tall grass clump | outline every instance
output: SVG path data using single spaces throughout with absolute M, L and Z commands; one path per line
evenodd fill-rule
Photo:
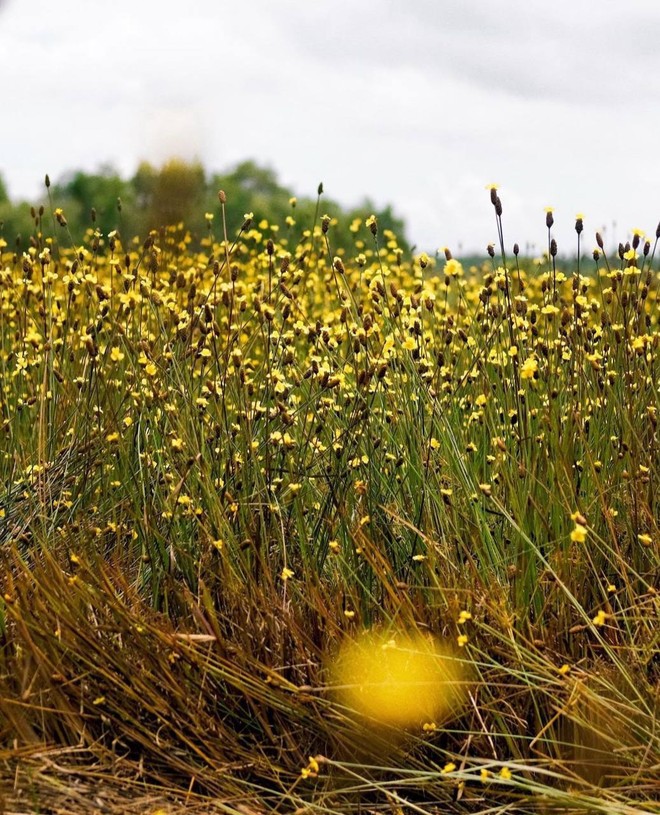
M 198 245 L 180 224 L 150 233 L 144 241 L 90 228 L 84 236 L 70 235 L 64 211 L 53 207 L 53 235 L 40 211 L 29 247 L 13 249 L 0 240 L 0 752 L 14 798 L 74 795 L 77 784 L 100 778 L 138 796 L 165 790 L 188 805 L 216 805 L 219 811 L 574 812 L 652 812 L 658 801 L 658 554 L 660 507 L 658 415 L 659 278 L 655 259 L 658 237 L 640 233 L 609 255 L 598 233 L 592 258 L 583 255 L 583 217 L 576 217 L 577 258 L 561 263 L 547 211 L 548 252 L 536 261 L 507 249 L 499 193 L 491 188 L 498 238 L 483 265 L 467 269 L 450 253 L 408 257 L 373 217 L 351 223 L 354 251 L 333 248 L 333 220 L 318 207 L 316 222 L 296 224 L 293 210 L 285 230 L 247 214 L 237 236 L 227 235 L 224 192 Z M 380 689 L 392 715 L 354 710 L 350 701 L 365 695 L 338 692 L 343 677 L 331 665 L 347 641 L 360 641 L 364 631 L 379 632 L 365 661 L 415 677 L 416 642 L 438 643 L 450 678 L 447 704 L 407 705 L 406 694 L 438 696 L 420 680 L 412 689 L 392 673 Z M 388 648 L 407 651 L 390 664 Z

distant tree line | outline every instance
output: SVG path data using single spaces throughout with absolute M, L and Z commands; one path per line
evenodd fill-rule
M 218 190 L 224 190 L 227 200 L 227 228 L 230 239 L 237 233 L 246 213 L 252 212 L 257 223 L 264 219 L 283 228 L 288 227 L 296 238 L 313 225 L 314 218 L 327 213 L 340 221 L 333 229 L 333 246 L 351 246 L 354 240 L 349 228 L 354 219 L 376 214 L 381 230 L 390 229 L 396 233 L 402 248 L 407 249 L 404 222 L 394 214 L 391 206 L 378 208 L 367 198 L 355 209 L 347 209 L 323 195 L 317 209 L 317 196 L 294 197 L 293 191 L 281 184 L 274 170 L 251 161 L 241 162 L 223 173 L 207 173 L 201 164 L 172 158 L 159 167 L 146 162 L 141 163 L 132 177 L 124 179 L 112 166 L 104 165 L 95 174 L 77 170 L 69 172 L 51 184 L 49 201 L 45 186 L 42 200 L 35 202 L 11 202 L 0 175 L 0 234 L 8 244 L 28 245 L 37 230 L 39 207 L 44 206 L 40 229 L 46 234 L 55 231 L 55 221 L 50 208 L 62 208 L 73 240 L 80 240 L 88 228 L 99 229 L 104 235 L 115 229 L 127 239 L 137 235 L 144 237 L 151 230 L 183 222 L 197 241 L 207 233 L 206 212 L 215 214 L 214 232 L 219 237 Z

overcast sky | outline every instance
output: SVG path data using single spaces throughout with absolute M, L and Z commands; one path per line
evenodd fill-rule
M 654 233 L 660 214 L 660 2 L 653 0 L 309 0 L 123 0 L 0 0 L 0 169 L 13 197 L 38 198 L 45 171 L 55 178 L 71 167 L 91 170 L 108 161 L 128 175 L 142 158 L 156 163 L 171 155 L 201 159 L 209 170 L 219 170 L 247 157 L 269 165 L 299 194 L 313 195 L 320 180 L 331 197 L 351 205 L 368 195 L 380 205 L 391 202 L 408 224 L 410 237 L 423 248 L 482 249 L 497 236 L 485 184 L 500 184 L 507 242 L 542 246 L 546 239 L 544 206 L 554 206 L 559 250 L 573 247 L 575 213 L 584 212 L 590 251 L 595 229 L 607 226 L 606 239 L 623 239 L 634 226 Z

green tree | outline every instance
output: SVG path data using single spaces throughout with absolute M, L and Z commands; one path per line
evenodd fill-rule
M 272 222 L 282 222 L 290 210 L 289 200 L 293 194 L 290 190 L 280 184 L 275 171 L 270 168 L 257 165 L 254 161 L 245 161 L 238 164 L 228 172 L 214 175 L 211 180 L 210 196 L 208 200 L 208 207 L 217 206 L 216 193 L 221 189 L 226 192 L 228 203 L 228 226 L 233 232 L 242 223 L 244 214 L 252 211 L 258 219 L 265 218 Z
M 115 229 L 122 228 L 122 215 L 127 206 L 130 210 L 134 197 L 133 189 L 130 182 L 125 181 L 111 165 L 103 165 L 96 174 L 78 171 L 68 174 L 53 187 L 53 197 L 67 212 L 67 217 L 71 223 L 73 217 L 72 204 L 80 213 L 78 226 L 84 228 L 92 224 L 91 214 L 93 209 L 96 215 L 95 225 L 104 235 Z M 121 200 L 121 212 L 118 204 Z
M 2 173 L 0 173 L 0 204 L 4 204 L 9 202 L 9 198 L 5 182 Z
M 176 158 L 168 160 L 159 170 L 147 162 L 142 162 L 131 182 L 138 212 L 147 230 L 184 222 L 187 227 L 201 227 L 204 217 L 203 206 L 207 188 L 204 169 L 199 162 L 189 163 Z

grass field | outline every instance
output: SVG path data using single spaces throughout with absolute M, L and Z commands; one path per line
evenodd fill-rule
M 318 209 L 316 224 L 271 225 L 247 214 L 239 235 L 226 235 L 225 194 L 198 249 L 181 224 L 152 234 L 143 242 L 94 232 L 72 237 L 60 209 L 36 218 L 31 247 L 0 246 L 0 770 L 8 812 L 92 812 L 99 794 L 107 811 L 153 811 L 159 795 L 166 811 L 320 813 L 652 812 L 660 796 L 658 612 L 660 469 L 658 423 L 660 281 L 655 256 L 658 237 L 635 236 L 609 258 L 597 235 L 595 251 L 578 217 L 574 264 L 560 269 L 547 213 L 548 254 L 536 261 L 505 252 L 500 200 L 495 188 L 490 195 L 500 240 L 482 266 L 465 268 L 450 255 L 407 257 L 373 218 L 353 223 L 354 251 L 333 249 L 333 222 Z

